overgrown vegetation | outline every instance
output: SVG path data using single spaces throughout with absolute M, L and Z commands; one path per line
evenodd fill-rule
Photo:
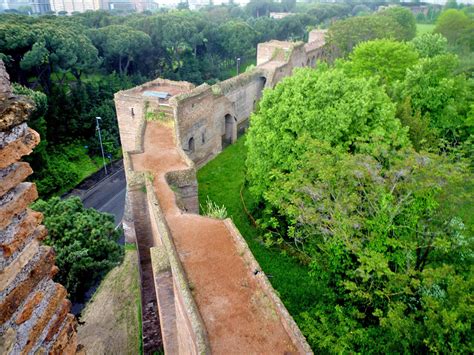
M 392 7 L 371 15 L 374 5 L 272 3 L 271 1 L 252 1 L 245 9 L 234 6 L 211 6 L 195 13 L 186 10 L 116 16 L 106 12 L 93 12 L 66 17 L 0 16 L 0 51 L 19 93 L 31 96 L 38 106 L 31 123 L 44 139 L 32 160 L 42 195 L 58 194 L 68 182 L 80 179 L 79 170 L 87 171 L 85 144 L 91 156 L 98 151 L 94 117 L 101 116 L 107 153 L 115 152 L 119 146 L 112 93 L 157 76 L 200 83 L 225 79 L 234 69 L 236 56 L 246 63 L 254 56 L 256 43 L 272 39 L 304 39 L 310 27 L 330 25 L 328 49 L 332 64 L 320 64 L 316 70 L 302 69 L 265 93 L 257 111 L 252 117 L 249 134 L 198 172 L 201 210 L 218 218 L 232 217 L 262 267 L 316 352 L 376 353 L 472 353 L 474 226 L 474 158 L 473 7 L 462 8 L 450 0 L 442 12 L 431 6 L 417 21 L 436 25 L 431 33 L 417 34 L 415 18 L 408 9 Z M 51 230 L 47 241 L 58 250 L 59 281 L 66 285 L 73 298 L 120 260 L 122 253 L 110 218 L 82 208 L 78 200 L 39 202 L 34 206 L 46 214 L 45 224 Z M 278 21 L 267 17 L 269 11 L 292 10 L 297 13 Z M 151 111 L 147 119 L 161 119 Z M 342 22 L 332 20 L 353 15 Z
M 474 133 L 471 122 L 474 93 L 472 81 L 459 71 L 457 56 L 450 52 L 450 40 L 438 35 L 425 34 L 408 44 L 382 39 L 356 44 L 347 61 L 337 60 L 334 66 L 321 65 L 316 69 L 302 69 L 264 93 L 257 112 L 252 117 L 246 144 L 248 148 L 246 177 L 257 206 L 253 211 L 259 225 L 267 230 L 263 238 L 268 246 L 289 245 L 310 260 L 310 275 L 318 284 L 323 295 L 314 306 L 300 311 L 299 324 L 316 352 L 469 352 L 472 346 L 471 324 L 474 306 L 469 296 L 473 291 L 474 245 L 472 147 Z M 355 30 L 350 36 L 359 39 L 359 31 Z
M 227 218 L 227 210 L 225 206 L 223 205 L 221 206 L 214 202 L 207 195 L 207 198 L 204 205 L 200 204 L 200 206 L 201 214 L 214 218 L 220 219 L 224 219 Z
M 52 246 L 56 253 L 56 264 L 60 269 L 55 279 L 65 286 L 72 301 L 80 300 L 88 289 L 97 282 L 111 269 L 122 261 L 123 255 L 123 247 L 117 243 L 121 233 L 115 227 L 113 217 L 108 214 L 99 212 L 93 209 L 84 208 L 80 199 L 75 197 L 64 200 L 55 197 L 47 201 L 39 200 L 33 204 L 32 208 L 44 214 L 44 223 L 49 233 L 44 243 Z
M 114 93 L 158 77 L 201 84 L 205 81 L 212 84 L 236 74 L 236 57 L 241 58 L 241 71 L 255 62 L 256 43 L 273 39 L 303 39 L 311 27 L 322 24 L 335 17 L 343 17 L 350 13 L 352 6 L 339 4 L 313 5 L 298 9 L 293 1 L 283 4 L 268 1 L 253 1 L 245 9 L 235 5 L 210 6 L 199 11 L 179 10 L 125 14 L 118 12 L 100 11 L 70 14 L 73 16 L 28 16 L 10 13 L 0 13 L 0 58 L 4 61 L 17 92 L 31 96 L 40 105 L 30 125 L 39 131 L 43 143 L 31 156 L 34 170 L 33 178 L 42 197 L 57 195 L 71 188 L 93 169 L 84 169 L 83 162 L 101 154 L 94 117 L 101 117 L 102 138 L 106 155 L 115 158 L 119 157 L 120 144 L 113 100 Z M 270 11 L 288 11 L 293 9 L 299 14 L 277 21 L 267 16 Z M 162 119 L 160 115 L 150 115 L 149 119 Z

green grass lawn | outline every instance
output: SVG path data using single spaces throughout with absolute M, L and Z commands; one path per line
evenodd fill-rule
M 244 61 L 240 63 L 239 72 L 240 74 L 245 72 L 247 68 L 248 67 L 252 65 L 256 65 L 256 58 L 252 58 Z M 234 66 L 229 69 L 225 74 L 225 76 L 229 78 L 233 77 L 237 75 L 237 68 L 235 64 Z
M 92 157 L 88 155 L 87 148 L 85 148 L 83 142 L 78 142 L 63 147 L 64 150 L 76 150 L 76 154 L 74 155 L 74 159 L 70 160 L 66 158 L 64 163 L 68 165 L 70 170 L 76 171 L 77 175 L 77 179 L 69 181 L 67 185 L 62 186 L 55 195 L 59 196 L 63 194 L 76 186 L 84 180 L 99 170 L 102 169 L 103 165 L 102 156 L 94 156 Z M 105 163 L 109 163 L 108 159 Z
M 242 207 L 240 196 L 240 190 L 244 181 L 246 150 L 244 143 L 245 135 L 234 144 L 230 146 L 198 172 L 199 194 L 200 205 L 205 205 L 207 196 L 219 205 L 223 205 L 227 208 L 228 216 L 232 218 L 234 222 L 247 242 L 253 254 L 265 273 L 269 276 L 269 280 L 277 291 L 288 310 L 298 323 L 300 313 L 311 308 L 321 299 L 320 289 L 308 274 L 309 269 L 291 257 L 286 255 L 279 250 L 265 247 L 260 241 L 259 236 L 261 232 L 252 226 Z M 244 193 L 247 208 L 251 209 L 253 204 L 250 194 Z
M 417 36 L 419 36 L 426 33 L 432 33 L 435 27 L 435 25 L 433 24 L 421 24 L 419 23 L 415 26 L 417 26 Z

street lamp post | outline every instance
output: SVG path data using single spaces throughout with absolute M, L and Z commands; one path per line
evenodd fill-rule
M 239 75 L 240 64 L 241 58 L 239 57 L 236 59 L 237 63 L 237 75 Z
M 107 171 L 105 158 L 103 146 L 102 142 L 101 133 L 99 122 L 100 119 L 101 121 L 101 117 L 96 117 L 96 128 L 99 134 L 99 138 L 101 150 L 103 161 L 104 170 L 106 175 L 108 174 Z

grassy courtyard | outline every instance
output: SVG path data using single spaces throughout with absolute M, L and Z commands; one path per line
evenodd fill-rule
M 285 305 L 297 322 L 300 320 L 300 314 L 317 303 L 320 298 L 319 289 L 308 273 L 309 269 L 294 258 L 287 255 L 280 250 L 264 246 L 259 237 L 263 232 L 253 226 L 244 210 L 241 202 L 240 193 L 244 180 L 245 170 L 246 148 L 244 144 L 245 136 L 238 140 L 236 144 L 230 146 L 198 172 L 199 194 L 200 205 L 205 205 L 207 197 L 219 205 L 223 205 L 227 208 L 228 216 L 231 217 L 246 241 L 263 270 L 268 276 L 270 281 L 279 294 Z M 250 195 L 244 192 L 244 199 L 247 207 L 250 211 L 254 205 Z
M 425 33 L 432 33 L 435 27 L 435 25 L 433 24 L 421 24 L 419 23 L 416 25 L 417 29 L 417 36 L 419 36 Z

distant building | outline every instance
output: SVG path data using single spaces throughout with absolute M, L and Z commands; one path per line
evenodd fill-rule
M 105 3 L 104 8 L 104 9 L 109 10 L 123 10 L 125 11 L 136 10 L 136 4 L 131 0 L 110 0 Z
M 50 3 L 49 0 L 0 0 L 0 11 L 11 10 L 24 11 L 28 11 L 34 14 L 43 14 L 51 11 Z M 26 10 L 29 8 L 31 10 Z
M 32 2 L 33 13 L 38 14 L 43 14 L 51 11 L 50 0 L 30 0 L 31 4 Z
M 188 3 L 190 10 L 196 10 L 211 4 L 216 5 L 228 4 L 228 3 L 232 2 L 237 5 L 244 6 L 250 2 L 250 0 L 233 0 L 235 1 L 229 0 L 154 0 L 155 4 L 160 8 L 175 8 L 181 3 Z
M 73 12 L 82 12 L 90 10 L 115 10 L 134 11 L 141 12 L 147 10 L 152 10 L 158 8 L 158 5 L 152 0 L 39 0 L 41 1 L 51 1 L 51 9 L 57 13 L 61 11 L 66 11 L 69 15 Z M 38 0 L 32 0 L 37 2 Z
M 155 4 L 160 8 L 167 8 L 171 9 L 172 8 L 176 8 L 181 2 L 185 3 L 187 1 L 179 0 L 155 0 Z
M 445 5 L 447 2 L 447 0 L 424 0 L 421 2 L 428 4 L 441 5 Z M 474 0 L 456 0 L 458 4 L 472 5 L 474 4 Z M 415 1 L 407 0 L 401 0 L 401 3 L 412 3 Z
M 74 12 L 83 12 L 89 10 L 98 10 L 102 8 L 100 7 L 101 1 L 99 0 L 50 0 L 51 6 L 51 10 L 57 13 L 64 11 L 70 14 Z
M 274 19 L 281 19 L 290 15 L 292 15 L 292 13 L 278 12 L 270 12 L 268 16 Z

